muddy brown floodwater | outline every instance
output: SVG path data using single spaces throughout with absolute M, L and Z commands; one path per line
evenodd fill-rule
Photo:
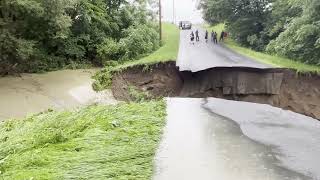
M 91 85 L 94 80 L 90 78 L 98 69 L 88 69 L 86 70 L 64 70 L 46 73 L 44 74 L 22 74 L 21 77 L 6 77 L 0 78 L 0 121 L 9 118 L 21 118 L 29 114 L 39 113 L 48 109 L 68 109 L 77 107 L 82 105 L 86 105 L 94 103 L 115 104 L 116 102 L 110 91 L 96 92 L 93 90 Z

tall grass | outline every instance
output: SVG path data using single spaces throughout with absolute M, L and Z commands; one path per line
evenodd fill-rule
M 155 152 L 164 123 L 165 113 L 165 103 L 162 101 L 151 101 L 151 102 L 120 104 L 116 106 L 92 106 L 73 112 L 68 111 L 64 112 L 51 112 L 33 116 L 20 121 L 16 120 L 11 120 L 0 124 L 0 179 L 12 179 L 16 180 L 33 179 L 144 179 L 150 179 L 152 175 L 153 159 Z

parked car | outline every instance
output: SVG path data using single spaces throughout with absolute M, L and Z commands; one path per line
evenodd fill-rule
M 192 27 L 192 23 L 189 21 L 180 21 L 179 24 L 179 28 L 181 28 L 183 30 L 187 29 L 191 29 Z

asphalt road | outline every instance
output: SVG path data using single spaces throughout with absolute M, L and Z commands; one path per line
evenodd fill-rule
M 191 43 L 190 38 L 191 31 L 195 31 L 195 29 L 192 30 L 186 30 L 180 31 L 180 44 L 178 57 L 177 61 L 177 65 L 181 71 L 190 71 L 195 72 L 215 67 L 240 67 L 263 68 L 271 68 L 271 66 L 258 62 L 254 60 L 241 55 L 227 48 L 222 45 L 217 45 L 210 41 L 210 37 L 207 44 L 204 39 L 205 31 L 199 28 L 200 42 L 195 42 L 194 45 Z
M 201 99 L 181 98 L 169 98 L 167 101 L 167 122 L 159 149 L 156 156 L 156 172 L 154 176 L 154 180 L 197 180 L 274 180 L 307 180 L 312 179 L 316 180 L 320 179 L 320 170 L 319 166 L 320 158 L 320 122 L 309 117 L 267 105 L 223 100 L 214 98 Z

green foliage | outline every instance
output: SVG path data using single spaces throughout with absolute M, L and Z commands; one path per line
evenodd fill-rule
M 133 66 L 142 65 L 146 67 L 149 65 L 161 62 L 167 62 L 165 61 L 175 60 L 177 57 L 179 45 L 179 30 L 176 26 L 172 24 L 164 23 L 163 26 L 163 46 L 153 53 L 147 56 L 137 60 L 127 61 L 120 63 L 113 63 L 116 61 L 106 61 L 105 65 L 107 65 L 103 70 L 96 73 L 94 77 L 95 81 L 93 84 L 93 88 L 97 91 L 110 88 L 112 81 L 113 74 Z
M 145 55 L 150 53 L 159 48 L 160 43 L 159 42 L 159 35 L 157 32 L 155 27 L 151 27 L 146 25 L 135 25 L 137 26 L 132 26 L 123 32 L 126 36 L 126 37 L 120 40 L 119 43 L 123 52 L 125 52 L 122 57 L 122 59 L 128 59 L 126 60 L 134 59 L 142 55 Z
M 269 0 L 265 1 L 255 0 L 229 0 L 225 1 L 221 0 L 202 0 L 201 5 L 203 9 L 205 19 L 211 24 L 222 23 L 226 24 L 226 29 L 234 40 L 241 45 L 260 51 L 267 51 L 278 55 L 283 56 L 306 63 L 311 64 L 320 65 L 320 51 L 319 47 L 320 41 L 320 17 L 319 13 L 320 9 L 320 0 L 314 0 L 303 1 L 293 0 Z
M 95 91 L 100 91 L 105 89 L 109 89 L 111 87 L 112 83 L 112 79 L 114 71 L 111 68 L 113 67 L 107 67 L 103 69 L 105 70 L 100 71 L 93 76 L 93 79 L 95 79 L 94 84 L 93 82 L 92 86 Z
M 146 25 L 134 25 L 123 31 L 125 37 L 120 39 L 117 43 L 114 39 L 108 38 L 104 39 L 103 43 L 98 46 L 98 51 L 99 57 L 105 61 L 116 60 L 130 60 L 138 58 L 140 56 L 150 53 L 159 48 L 159 37 L 155 27 Z
M 312 1 L 305 4 L 303 11 L 302 16 L 294 19 L 288 26 L 285 31 L 278 36 L 275 40 L 271 41 L 267 48 L 268 51 L 274 53 L 303 61 L 307 63 L 320 65 L 320 49 L 319 45 L 320 33 L 320 17 L 319 13 L 320 7 L 320 2 L 316 0 L 312 0 Z
M 131 58 L 135 56 L 140 56 L 145 53 L 149 53 L 154 50 L 159 46 L 159 40 L 156 31 L 149 21 L 149 13 L 146 9 L 146 4 L 145 0 L 134 3 L 129 3 L 124 0 L 47 0 L 1 0 L 0 5 L 0 73 L 3 74 L 14 70 L 20 72 L 31 72 L 46 71 L 61 68 L 74 62 L 79 63 L 102 65 L 106 59 L 98 55 L 108 56 L 112 54 L 112 60 L 117 60 L 125 58 Z M 148 36 L 138 37 L 139 33 L 146 33 Z M 119 56 L 115 51 L 120 43 Z M 138 30 L 133 29 L 134 25 Z M 153 39 L 149 38 L 154 35 Z M 111 60 L 109 56 L 107 60 Z
M 153 158 L 159 141 L 165 118 L 165 101 L 151 101 L 140 103 L 121 104 L 114 106 L 92 106 L 78 110 L 74 112 L 49 112 L 29 117 L 23 120 L 10 120 L 0 124 L 0 179 L 102 179 L 151 179 L 153 172 Z
M 265 43 L 263 31 L 270 13 L 270 9 L 268 5 L 272 0 L 267 0 L 263 1 L 257 0 L 203 0 L 202 3 L 202 7 L 204 10 L 204 16 L 207 21 L 212 23 L 214 20 L 214 23 L 225 22 L 228 30 L 233 38 L 239 43 L 246 46 L 250 45 L 256 48 L 261 49 Z
M 296 70 L 303 73 L 310 72 L 320 73 L 320 66 L 313 65 L 307 64 L 290 59 L 275 55 L 271 55 L 266 53 L 260 52 L 255 51 L 249 48 L 244 47 L 235 42 L 234 40 L 229 38 L 224 42 L 227 47 L 237 52 L 238 53 L 256 60 L 269 65 L 276 67 L 295 69 Z M 204 27 L 209 30 L 207 31 L 212 31 L 212 30 L 219 33 L 223 31 L 224 31 L 225 24 L 219 24 L 215 26 L 209 26 Z
M 106 38 L 97 48 L 98 48 L 98 53 L 99 57 L 105 61 L 110 61 L 118 59 L 120 59 L 121 55 L 121 49 L 119 43 L 115 42 L 116 41 L 110 38 Z
M 137 88 L 133 86 L 129 86 L 128 93 L 131 98 L 132 101 L 137 102 L 144 102 L 151 99 L 152 98 L 150 94 L 148 92 L 144 92 L 137 89 Z

